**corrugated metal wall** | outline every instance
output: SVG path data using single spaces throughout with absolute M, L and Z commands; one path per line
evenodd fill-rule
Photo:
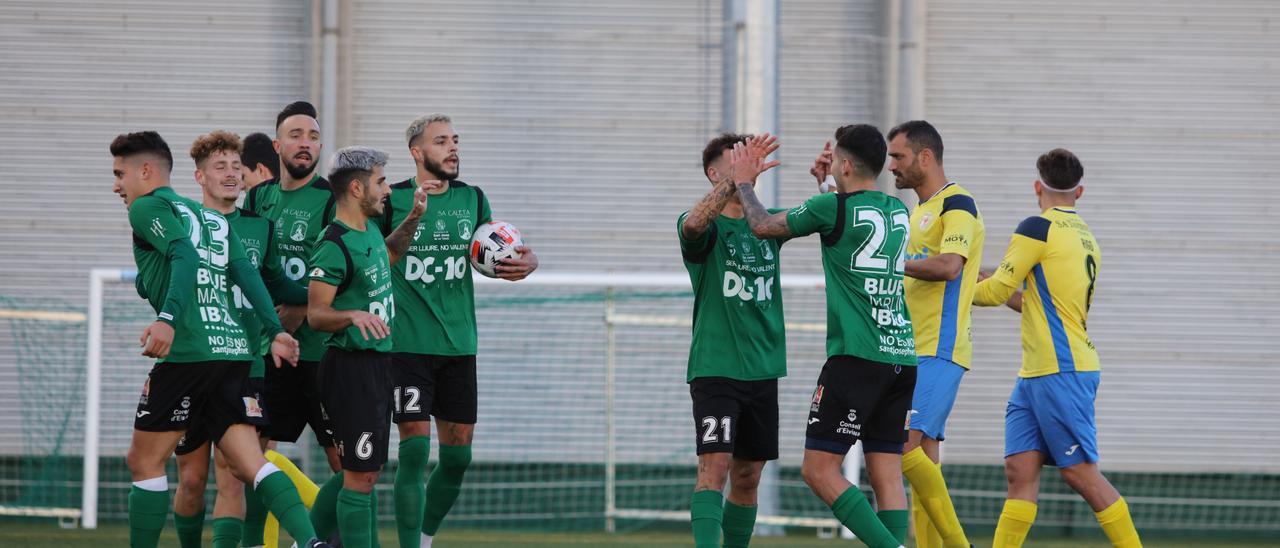
M 217 127 L 242 133 L 273 130 L 275 112 L 286 102 L 306 93 L 311 33 L 309 4 L 285 1 L 238 0 L 213 4 L 155 1 L 104 1 L 35 0 L 0 2 L 0 135 L 0 162 L 6 172 L 0 211 L 0 295 L 21 298 L 17 306 L 53 308 L 85 304 L 89 267 L 133 265 L 126 214 L 120 199 L 113 194 L 109 141 L 121 132 L 155 128 L 167 139 L 175 157 L 173 184 L 183 194 L 199 196 L 187 150 L 194 137 Z M 30 392 L 19 398 L 17 354 L 34 361 L 52 354 L 42 345 L 67 344 L 62 340 L 13 340 L 40 336 L 37 329 L 26 334 L 0 329 L 0 351 L 0 447 L 14 448 L 19 436 L 19 406 L 41 396 Z M 57 374 L 77 374 L 84 358 L 64 364 L 23 363 L 24 368 L 77 368 Z M 83 353 L 81 337 L 74 338 L 75 352 Z
M 1031 187 L 1036 156 L 1058 145 L 1074 150 L 1085 164 L 1085 194 L 1078 207 L 1103 248 L 1103 263 L 1089 326 L 1104 366 L 1098 407 L 1101 453 L 1105 468 L 1141 470 L 1278 470 L 1280 408 L 1275 309 L 1280 308 L 1280 245 L 1275 238 L 1274 174 L 1280 170 L 1280 64 L 1280 4 L 1266 1 L 1205 2 L 1143 2 L 1028 0 L 930 0 L 928 17 L 927 114 L 945 136 L 947 174 L 973 191 L 987 224 L 986 265 L 996 265 L 1018 220 L 1038 212 Z M 999 462 L 1004 404 L 1017 367 L 1017 317 L 1007 309 L 975 312 L 975 367 L 965 380 L 948 433 L 947 462 Z

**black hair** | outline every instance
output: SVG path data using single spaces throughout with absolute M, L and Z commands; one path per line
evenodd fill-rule
M 897 135 L 903 134 L 911 149 L 917 154 L 924 149 L 930 149 L 939 164 L 943 161 L 944 146 L 942 139 L 936 128 L 926 121 L 920 120 L 915 120 L 903 123 L 891 129 L 888 135 L 888 140 L 892 141 Z
M 295 115 L 303 115 L 308 116 L 314 119 L 318 119 L 316 108 L 310 103 L 306 101 L 297 101 L 285 106 L 280 112 L 277 117 L 276 129 L 288 118 Z
M 1055 189 L 1062 190 L 1068 190 L 1074 188 L 1083 177 L 1083 167 L 1080 161 L 1071 151 L 1061 148 L 1056 148 L 1041 155 L 1035 163 L 1042 182 Z
M 165 161 L 167 169 L 171 171 L 173 166 L 173 158 L 169 147 L 162 137 L 155 131 L 149 130 L 118 135 L 111 143 L 109 148 L 113 157 L 128 158 L 140 154 L 154 154 Z
M 737 143 L 746 141 L 750 136 L 745 134 L 723 133 L 708 142 L 702 153 L 702 161 L 703 173 L 705 174 L 709 165 L 717 160 L 727 151 L 732 149 Z
M 335 170 L 330 173 L 328 178 L 332 191 L 336 198 L 342 198 L 350 193 L 350 183 L 357 181 L 367 182 L 372 174 L 371 171 L 359 168 L 345 168 Z
M 270 171 L 273 177 L 279 177 L 279 157 L 274 148 L 272 139 L 263 133 L 258 132 L 248 135 L 243 141 L 243 151 L 241 155 L 242 164 L 248 171 L 256 170 L 259 164 L 265 165 Z
M 835 131 L 836 147 L 853 157 L 855 170 L 864 178 L 873 179 L 879 175 L 884 165 L 887 152 L 887 144 L 877 127 L 866 124 L 856 124 L 841 127 Z

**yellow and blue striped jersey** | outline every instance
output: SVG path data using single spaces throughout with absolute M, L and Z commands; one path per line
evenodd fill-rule
M 1027 218 L 1017 228 L 1002 263 L 992 276 L 978 284 L 973 304 L 992 306 L 1003 304 L 1019 286 L 1025 286 L 1022 299 L 1021 323 L 1023 356 L 1019 377 L 1036 377 L 1062 372 L 1100 370 L 1099 360 L 1095 346 L 1087 335 L 1086 322 L 1100 266 L 1100 249 L 1088 226 L 1074 210 L 1051 208 L 1040 215 Z
M 966 259 L 961 276 L 952 281 L 928 281 L 904 277 L 906 301 L 913 321 L 917 356 L 933 356 L 951 361 L 967 369 L 971 365 L 972 349 L 970 322 L 971 305 L 982 256 L 985 228 L 972 197 L 965 189 L 954 183 L 949 183 L 933 196 L 917 205 L 910 217 L 910 234 L 907 252 L 907 259 L 924 259 L 946 253 L 955 253 Z

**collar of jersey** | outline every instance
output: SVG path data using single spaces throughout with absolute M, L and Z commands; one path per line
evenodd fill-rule
M 919 203 L 926 203 L 936 197 L 944 191 L 951 186 L 955 185 L 955 183 L 948 181 L 944 186 L 939 189 L 932 195 L 928 198 Z

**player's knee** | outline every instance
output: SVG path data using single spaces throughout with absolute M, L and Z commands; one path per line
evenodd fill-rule
M 1060 469 L 1060 474 L 1066 484 L 1078 493 L 1084 493 L 1094 488 L 1095 481 L 1098 474 L 1095 468 L 1088 464 L 1084 463 Z
M 1020 485 L 1035 481 L 1039 466 L 1033 468 L 1027 463 L 1018 459 L 1006 459 L 1004 465 L 1006 478 L 1009 484 L 1014 485 Z
M 469 466 L 472 460 L 471 450 L 469 446 L 453 446 L 459 449 L 441 450 L 439 465 L 446 470 L 457 473 L 464 472 Z
M 144 451 L 131 446 L 126 455 L 126 464 L 135 479 L 142 478 L 149 478 L 164 474 L 164 464 L 168 457 L 158 459 Z
M 762 467 L 752 466 L 739 466 L 733 468 L 731 479 L 732 488 L 736 491 L 755 491 L 758 487 L 760 482 Z
M 802 464 L 802 477 L 806 484 L 812 489 L 816 489 L 817 487 L 825 484 L 832 472 L 828 467 L 819 464 L 813 461 L 806 459 Z

